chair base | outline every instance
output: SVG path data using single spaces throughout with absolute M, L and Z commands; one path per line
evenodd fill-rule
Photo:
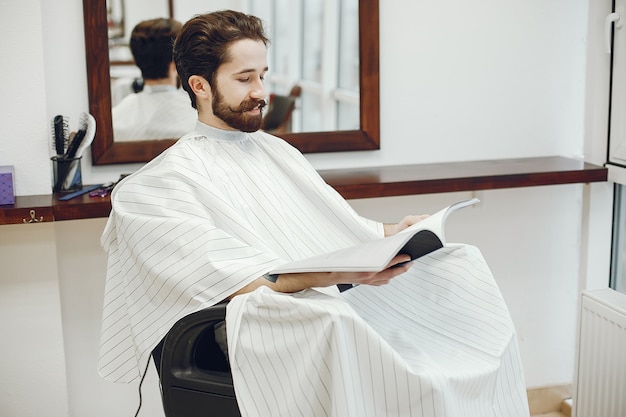
M 170 409 L 165 413 L 169 417 L 207 417 L 211 416 L 230 417 L 241 417 L 235 397 L 228 397 L 211 393 L 203 392 L 177 387 L 170 387 Z

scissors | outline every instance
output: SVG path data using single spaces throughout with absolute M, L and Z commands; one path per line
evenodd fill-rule
M 110 182 L 104 184 L 100 187 L 97 189 L 90 192 L 89 195 L 91 197 L 101 197 L 101 198 L 105 197 L 110 194 L 111 190 L 113 189 L 116 184 L 115 182 Z

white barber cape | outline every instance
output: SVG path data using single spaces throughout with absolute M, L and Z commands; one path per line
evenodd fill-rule
M 229 354 L 237 398 L 243 416 L 368 417 L 372 416 L 435 417 L 529 417 L 525 387 L 514 328 L 500 293 L 480 252 L 472 246 L 452 245 L 417 260 L 409 271 L 383 287 L 359 286 L 334 296 L 310 290 L 291 295 L 277 293 L 265 288 L 236 297 L 228 304 L 227 321 Z
M 131 382 L 138 378 L 153 349 L 177 320 L 190 313 L 215 304 L 284 262 L 330 251 L 383 236 L 382 224 L 360 218 L 339 194 L 324 182 L 303 156 L 283 140 L 261 132 L 251 134 L 215 129 L 198 122 L 194 132 L 178 140 L 176 144 L 117 185 L 111 196 L 112 210 L 100 241 L 108 254 L 99 363 L 99 372 L 106 379 L 119 382 Z
M 528 416 L 524 383 L 513 326 L 503 300 L 477 249 L 461 246 L 443 249 L 421 260 L 406 274 L 384 287 L 359 286 L 341 294 L 334 288 L 308 290 L 292 295 L 274 293 L 267 288 L 234 298 L 229 305 L 227 319 L 229 354 L 238 401 L 244 416 L 499 416 Z M 266 134 L 223 131 L 198 123 L 194 131 L 116 186 L 112 196 L 112 211 L 100 242 L 109 254 L 98 369 L 103 378 L 121 383 L 138 380 L 154 348 L 177 320 L 188 314 L 214 304 L 283 263 L 346 247 L 382 236 L 382 224 L 361 218 L 338 193 L 326 184 L 304 157 L 283 140 Z
M 166 139 L 179 138 L 194 129 L 197 121 L 197 112 L 192 106 L 188 94 L 182 89 L 167 85 L 146 85 L 140 92 L 127 95 L 116 105 L 112 109 L 112 121 L 114 133 L 114 140 L 118 142 L 133 141 L 143 139 Z

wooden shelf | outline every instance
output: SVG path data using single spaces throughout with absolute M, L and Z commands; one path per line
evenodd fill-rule
M 64 220 L 70 220 L 91 218 L 108 217 L 111 210 L 111 204 L 109 196 L 105 197 L 90 197 L 88 193 L 67 201 L 59 201 L 58 196 L 54 196 L 53 200 L 54 208 L 54 217 L 55 221 Z
M 52 199 L 52 195 L 36 195 L 32 196 L 19 196 L 15 198 L 15 204 L 11 205 L 0 205 L 0 224 L 13 224 L 30 223 L 49 222 L 54 221 Z
M 563 157 L 541 157 L 532 158 L 393 166 L 330 170 L 321 170 L 320 175 L 346 199 L 370 198 L 422 194 L 538 186 L 579 183 L 603 182 L 607 181 L 607 168 Z M 111 207 L 109 197 L 92 197 L 87 194 L 68 201 L 60 201 L 53 195 L 17 197 L 14 205 L 0 206 L 0 224 L 8 224 L 28 222 L 31 210 L 35 210 L 35 219 L 45 221 L 53 221 L 108 217 Z
M 582 161 L 559 157 L 540 157 L 531 158 L 411 165 L 333 170 L 319 171 L 325 180 L 347 199 L 367 198 L 423 194 L 537 186 L 577 183 L 603 182 L 607 180 L 607 168 L 586 163 Z

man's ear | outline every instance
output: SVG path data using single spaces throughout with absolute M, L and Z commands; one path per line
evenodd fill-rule
M 211 99 L 212 95 L 210 86 L 208 82 L 204 77 L 197 75 L 193 75 L 188 78 L 188 83 L 191 89 L 194 93 L 198 99 L 202 100 Z

